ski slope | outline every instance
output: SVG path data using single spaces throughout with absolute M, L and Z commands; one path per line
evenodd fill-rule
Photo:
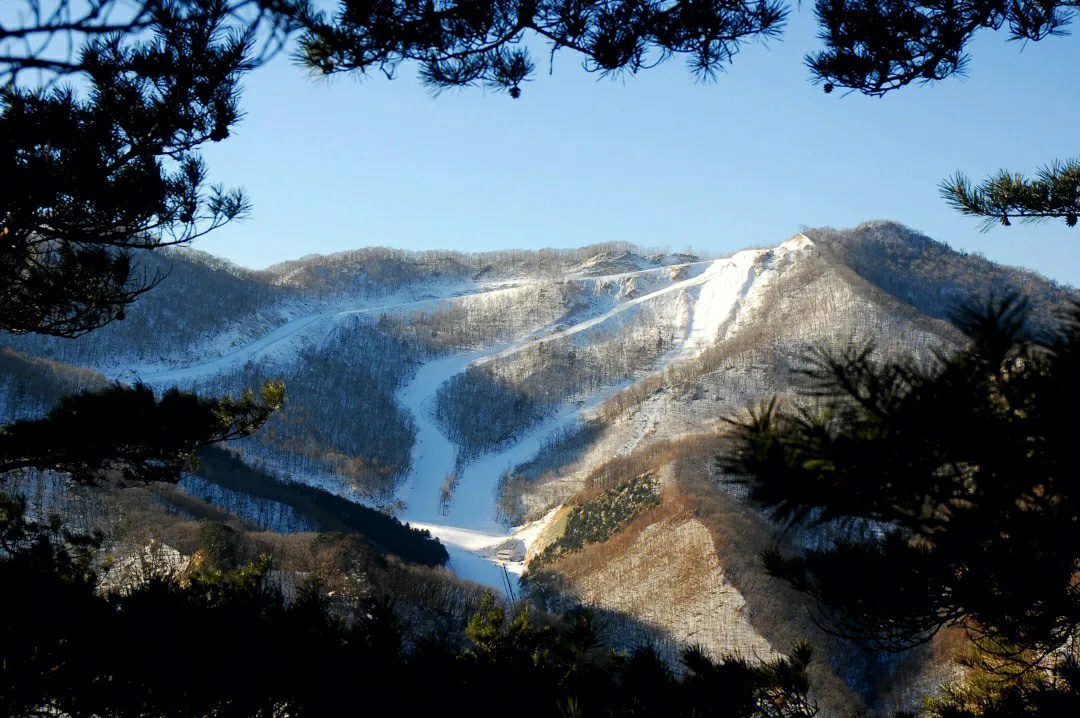
M 605 312 L 568 327 L 492 349 L 442 358 L 425 364 L 397 395 L 398 401 L 412 413 L 417 425 L 417 439 L 412 452 L 412 469 L 398 498 L 407 506 L 401 518 L 428 530 L 450 548 L 453 568 L 463 577 L 500 588 L 504 577 L 494 559 L 476 554 L 518 535 L 528 529 L 507 530 L 496 521 L 495 510 L 499 478 L 506 471 L 534 457 L 548 439 L 576 422 L 626 384 L 609 387 L 579 403 L 569 404 L 508 445 L 474 460 L 461 470 L 451 504 L 445 511 L 441 508 L 440 491 L 444 478 L 456 469 L 457 447 L 442 431 L 431 412 L 439 387 L 472 365 L 478 365 L 505 358 L 530 347 L 574 335 L 600 325 L 641 304 L 672 292 L 698 291 L 692 300 L 693 313 L 679 357 L 705 347 L 718 338 L 724 327 L 735 322 L 759 274 L 754 268 L 770 250 L 746 250 L 729 258 L 713 261 L 703 272 L 650 293 L 619 303 Z M 524 565 L 506 563 L 507 568 L 519 574 Z
M 682 327 L 683 339 L 667 360 L 681 360 L 711 345 L 738 323 L 740 314 L 771 278 L 779 260 L 806 247 L 810 240 L 797 236 L 773 250 L 745 250 L 728 258 L 597 276 L 570 277 L 564 281 L 590 283 L 598 290 L 610 282 L 623 282 L 659 272 L 682 271 L 684 278 L 633 298 L 597 305 L 571 327 L 556 323 L 495 346 L 434 359 L 422 365 L 396 395 L 396 400 L 414 416 L 417 437 L 411 451 L 411 468 L 396 497 L 404 508 L 399 518 L 417 527 L 427 529 L 447 546 L 453 569 L 462 577 L 503 590 L 508 580 L 507 571 L 520 575 L 525 565 L 496 561 L 493 549 L 518 542 L 527 547 L 537 536 L 544 521 L 508 530 L 495 519 L 496 491 L 502 473 L 533 458 L 549 438 L 581 421 L 588 413 L 629 382 L 609 387 L 579 401 L 567 403 L 527 432 L 459 468 L 458 483 L 449 506 L 441 506 L 440 491 L 445 478 L 457 467 L 458 447 L 443 432 L 432 413 L 438 388 L 471 367 L 502 359 L 537 345 L 570 337 L 602 325 L 647 302 L 672 293 L 680 293 L 684 316 L 674 322 Z M 442 287 L 442 296 L 390 298 L 379 303 L 340 304 L 292 319 L 250 343 L 185 367 L 157 366 L 130 368 L 124 378 L 134 375 L 155 387 L 188 384 L 236 369 L 250 361 L 287 360 L 308 343 L 323 341 L 341 321 L 352 315 L 405 311 L 448 301 L 463 300 L 519 289 L 527 280 L 505 281 L 485 287 L 472 282 Z
M 499 281 L 491 285 L 462 282 L 426 286 L 424 290 L 438 294 L 418 299 L 395 297 L 379 302 L 347 302 L 309 314 L 292 318 L 254 341 L 200 361 L 182 366 L 128 364 L 121 367 L 102 367 L 103 372 L 116 380 L 138 380 L 152 386 L 188 385 L 205 378 L 233 371 L 250 361 L 259 361 L 271 355 L 283 360 L 296 355 L 305 342 L 317 342 L 329 335 L 338 323 L 353 315 L 373 315 L 419 309 L 452 301 L 463 301 L 483 297 L 494 297 L 502 293 L 511 292 L 530 282 L 526 278 Z M 597 285 L 655 273 L 699 266 L 709 262 L 694 262 L 657 268 L 599 276 L 572 277 L 565 280 Z M 647 298 L 642 297 L 590 321 L 589 326 L 597 324 Z M 504 350 L 511 353 L 518 349 L 511 347 Z M 576 332 L 589 327 L 579 325 Z M 547 341 L 558 337 L 548 334 Z

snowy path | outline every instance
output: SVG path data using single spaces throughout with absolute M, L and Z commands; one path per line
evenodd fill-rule
M 621 386 L 596 394 L 584 403 L 568 405 L 502 449 L 482 456 L 463 468 L 450 506 L 445 514 L 440 511 L 440 492 L 444 479 L 455 469 L 457 447 L 441 430 L 432 412 L 435 395 L 441 385 L 466 369 L 474 362 L 504 349 L 496 348 L 438 359 L 424 364 L 412 379 L 396 394 L 398 401 L 415 417 L 417 433 L 411 456 L 411 470 L 397 497 L 407 505 L 400 518 L 414 526 L 428 530 L 445 544 L 451 556 L 451 567 L 459 576 L 500 589 L 504 583 L 503 565 L 475 553 L 516 538 L 524 542 L 538 533 L 529 526 L 510 531 L 495 520 L 495 506 L 498 481 L 503 472 L 535 456 L 546 439 L 577 421 L 581 413 L 597 405 Z M 507 563 L 514 589 L 524 566 L 520 563 Z
M 746 250 L 724 260 L 718 260 L 708 271 L 710 281 L 703 283 L 698 296 L 691 306 L 691 318 L 686 334 L 681 354 L 685 357 L 715 341 L 720 335 L 721 331 L 733 322 L 757 275 L 753 267 L 755 261 L 764 254 L 766 250 Z
M 451 566 L 459 576 L 498 588 L 504 584 L 503 565 L 475 553 L 515 538 L 526 542 L 538 533 L 532 525 L 509 531 L 495 519 L 497 483 L 504 472 L 534 457 L 547 440 L 580 420 L 581 416 L 630 383 L 625 382 L 596 393 L 583 402 L 566 404 L 554 414 L 508 444 L 469 463 L 462 468 L 452 500 L 444 512 L 441 506 L 441 487 L 446 477 L 456 469 L 457 446 L 443 432 L 433 415 L 434 401 L 439 387 L 472 365 L 488 362 L 558 336 L 568 336 L 597 325 L 633 306 L 672 289 L 665 289 L 621 303 L 611 310 L 566 329 L 537 339 L 533 333 L 515 342 L 483 350 L 441 358 L 424 364 L 412 379 L 396 394 L 397 400 L 415 417 L 417 433 L 411 456 L 411 469 L 398 496 L 406 507 L 400 518 L 415 526 L 427 529 L 446 545 L 451 555 Z M 522 563 L 506 563 L 507 570 L 518 576 L 525 569 Z M 672 286 L 691 286 L 696 278 Z
M 559 411 L 504 448 L 481 457 L 463 468 L 451 504 L 444 515 L 440 510 L 440 490 L 445 477 L 455 469 L 456 445 L 442 433 L 431 412 L 438 387 L 471 365 L 494 361 L 535 345 L 580 333 L 636 306 L 670 292 L 701 286 L 681 355 L 703 345 L 733 321 L 756 276 L 753 265 L 765 250 L 748 250 L 710 263 L 703 273 L 622 303 L 605 312 L 567 328 L 535 338 L 527 337 L 507 346 L 437 360 L 423 365 L 414 378 L 397 395 L 398 401 L 411 412 L 417 423 L 417 439 L 412 452 L 412 468 L 399 498 L 407 505 L 402 518 L 430 531 L 451 549 L 451 563 L 456 572 L 463 577 L 497 587 L 503 582 L 502 568 L 493 561 L 473 553 L 498 544 L 530 530 L 507 531 L 495 519 L 496 490 L 502 473 L 534 457 L 547 439 L 567 427 L 630 382 L 615 386 L 593 395 L 584 403 L 564 405 Z M 524 566 L 509 563 L 507 568 L 520 573 Z
M 509 291 L 505 290 L 494 290 L 468 294 L 460 294 L 400 302 L 354 307 L 337 307 L 290 320 L 255 341 L 216 357 L 182 367 L 166 367 L 132 368 L 143 382 L 153 385 L 185 383 L 198 379 L 223 373 L 255 360 L 275 349 L 287 348 L 319 325 L 328 325 L 319 335 L 325 336 L 337 322 L 352 315 L 388 312 L 431 305 L 454 299 L 490 294 L 495 291 Z

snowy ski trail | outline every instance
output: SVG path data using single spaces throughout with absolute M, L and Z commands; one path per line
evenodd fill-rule
M 747 250 L 729 258 L 712 261 L 705 271 L 693 277 L 679 281 L 655 291 L 623 302 L 604 313 L 569 327 L 555 331 L 532 340 L 519 343 L 477 361 L 478 364 L 494 361 L 514 354 L 530 347 L 571 336 L 596 326 L 642 303 L 652 300 L 669 293 L 686 289 L 700 285 L 721 284 L 731 270 L 738 272 L 745 270 L 743 266 L 747 258 L 751 263 L 764 250 Z M 736 290 L 727 306 L 735 299 Z M 626 274 L 641 274 L 641 271 Z M 751 255 L 746 258 L 742 255 Z
M 628 299 L 566 328 L 554 323 L 509 342 L 479 350 L 434 359 L 421 365 L 412 379 L 396 392 L 396 400 L 414 416 L 417 432 L 411 452 L 411 469 L 396 496 L 405 506 L 399 517 L 414 527 L 426 529 L 443 542 L 449 552 L 451 568 L 460 576 L 502 590 L 506 585 L 506 571 L 520 575 L 523 563 L 502 563 L 489 556 L 496 548 L 518 540 L 527 547 L 554 513 L 533 524 L 509 530 L 495 520 L 496 493 L 500 477 L 507 470 L 536 456 L 548 438 L 579 421 L 583 415 L 633 381 L 606 388 L 582 401 L 567 404 L 517 438 L 463 466 L 450 505 L 440 507 L 440 491 L 446 476 L 455 470 L 458 448 L 443 432 L 432 412 L 438 388 L 470 367 L 508 357 L 527 348 L 574 335 L 597 326 L 641 304 L 673 292 L 687 291 L 689 310 L 682 346 L 667 361 L 679 360 L 709 345 L 738 322 L 738 315 L 762 273 L 755 270 L 755 262 L 771 250 L 745 250 L 730 257 L 598 276 L 567 277 L 563 281 L 601 284 L 680 268 L 704 266 L 700 272 L 633 299 Z M 336 324 L 350 315 L 388 312 L 512 291 L 523 285 L 512 280 L 504 280 L 484 290 L 367 306 L 337 306 L 290 320 L 249 344 L 185 367 L 133 367 L 126 372 L 153 386 L 190 382 L 230 370 L 275 351 L 292 351 L 298 342 L 327 336 Z M 796 237 L 780 246 L 783 250 L 804 248 Z M 517 576 L 511 576 L 512 589 L 517 590 Z M 446 290 L 464 290 L 460 284 Z
M 106 372 L 118 380 L 128 380 L 133 378 L 153 386 L 191 383 L 199 379 L 223 373 L 260 358 L 272 350 L 296 341 L 322 324 L 328 325 L 321 335 L 325 337 L 336 323 L 349 316 L 360 314 L 374 314 L 422 307 L 451 301 L 493 296 L 497 294 L 516 290 L 532 282 L 526 279 L 501 280 L 490 288 L 479 291 L 454 293 L 467 287 L 475 289 L 475 285 L 452 284 L 447 295 L 412 300 L 352 307 L 335 307 L 289 320 L 252 342 L 219 355 L 181 367 L 162 365 L 127 366 Z M 668 270 L 711 263 L 704 261 L 598 276 L 567 277 L 565 282 L 602 283 Z

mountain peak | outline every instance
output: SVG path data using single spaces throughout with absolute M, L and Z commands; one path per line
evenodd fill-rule
M 814 241 L 804 233 L 799 232 L 783 242 L 779 246 L 793 251 L 797 251 L 815 246 Z

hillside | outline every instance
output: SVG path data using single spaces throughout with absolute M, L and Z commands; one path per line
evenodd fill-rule
M 812 669 L 828 713 L 908 707 L 933 684 L 934 665 L 918 653 L 885 660 L 828 637 L 808 620 L 802 598 L 764 575 L 756 556 L 776 538 L 774 527 L 712 469 L 712 457 L 723 448 L 723 417 L 794 387 L 806 350 L 821 343 L 872 342 L 881 356 L 912 351 L 922 362 L 960 339 L 949 319 L 956 304 L 1014 290 L 1029 295 L 1039 318 L 1048 317 L 1076 295 L 1036 275 L 965 255 L 899 225 L 875 221 L 851 230 L 810 229 L 776 245 L 717 259 L 643 252 L 624 244 L 574 250 L 477 254 L 369 249 L 297 260 L 253 273 L 197 252 L 175 251 L 146 260 L 144 271 L 162 275 L 162 285 L 139 300 L 124 320 L 80 340 L 0 336 L 2 420 L 42 413 L 63 392 L 137 379 L 161 390 L 175 384 L 209 394 L 233 393 L 268 379 L 285 379 L 288 401 L 262 432 L 236 443 L 185 484 L 194 496 L 247 518 L 309 516 L 298 528 L 317 528 L 316 512 L 330 531 L 370 527 L 375 519 L 344 506 L 344 499 L 383 509 L 442 540 L 457 575 L 525 594 L 553 611 L 588 605 L 601 613 L 604 639 L 621 648 L 652 642 L 672 661 L 682 646 L 700 644 L 713 655 L 734 651 L 763 658 L 786 653 L 798 639 L 821 647 Z M 377 543 L 394 553 L 405 535 L 388 523 Z M 269 476 L 260 489 L 233 476 L 252 472 Z M 307 485 L 287 492 L 276 484 L 284 478 Z

